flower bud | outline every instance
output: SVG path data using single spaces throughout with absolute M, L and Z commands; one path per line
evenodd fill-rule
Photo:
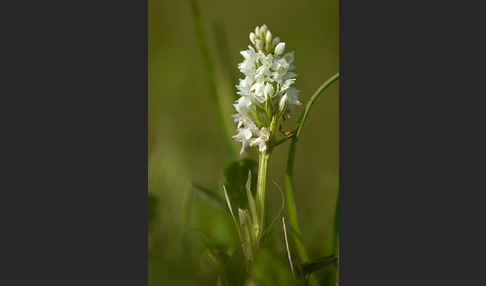
M 264 94 L 265 98 L 268 98 L 273 96 L 274 94 L 274 90 L 273 85 L 267 82 L 264 89 Z
M 285 42 L 280 42 L 275 48 L 275 53 L 277 56 L 283 54 L 285 50 Z
M 280 112 L 283 112 L 285 109 L 287 105 L 287 101 L 288 97 L 287 94 L 288 93 L 284 94 L 281 98 L 279 102 L 279 108 Z
M 262 41 L 260 39 L 256 39 L 256 43 L 255 45 L 258 50 L 263 50 L 264 46 Z
M 250 38 L 250 42 L 254 45 L 255 45 L 255 37 L 256 37 L 254 33 L 252 32 L 251 31 L 249 38 Z
M 271 34 L 270 30 L 267 30 L 266 34 L 265 43 L 265 47 L 268 52 L 272 47 L 271 44 L 272 46 L 271 40 L 272 42 L 272 32 Z
M 264 38 L 266 33 L 268 29 L 266 25 L 264 23 L 260 28 L 259 32 L 261 33 L 261 37 Z
M 260 30 L 259 26 L 256 26 L 255 31 L 255 35 L 258 37 Z

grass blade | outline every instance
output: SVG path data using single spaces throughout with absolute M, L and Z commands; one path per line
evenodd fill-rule
M 283 230 L 285 242 L 287 253 L 288 258 L 292 274 L 294 274 L 294 269 L 292 260 L 289 246 L 287 234 L 285 222 L 285 218 L 283 216 L 282 219 Z
M 248 200 L 249 207 L 252 220 L 254 226 L 258 226 L 258 214 L 256 208 L 256 204 L 253 196 L 251 190 L 251 171 L 249 171 L 248 175 L 248 179 L 246 185 L 246 189 Z M 259 229 L 258 232 L 259 234 Z
M 215 37 L 216 42 L 217 54 L 219 57 L 219 61 L 224 74 L 229 83 L 230 88 L 229 93 L 233 100 L 237 100 L 239 96 L 235 92 L 234 87 L 237 82 L 237 70 L 233 68 L 233 62 L 232 64 L 229 48 L 227 34 L 224 28 L 224 25 L 220 22 L 213 22 L 213 30 Z
M 196 0 L 189 0 L 191 7 L 192 16 L 194 24 L 196 35 L 201 53 L 203 62 L 206 72 L 208 82 L 210 89 L 210 95 L 215 107 L 215 110 L 219 119 L 220 131 L 225 143 L 229 153 L 232 159 L 236 158 L 236 154 L 234 149 L 232 145 L 231 137 L 226 130 L 225 119 L 220 101 L 219 96 L 217 89 L 216 79 L 214 69 L 213 61 L 211 55 L 209 51 L 207 38 L 204 33 L 203 26 L 199 9 L 198 5 Z
M 240 228 L 235 216 L 234 215 L 227 191 L 225 186 L 223 184 L 223 189 L 226 202 L 231 215 L 236 228 L 240 239 L 241 239 L 241 235 Z
M 299 226 L 296 206 L 294 197 L 293 180 L 293 167 L 295 159 L 296 142 L 297 142 L 301 134 L 305 122 L 309 114 L 311 107 L 323 92 L 328 87 L 339 78 L 339 73 L 336 73 L 319 87 L 319 88 L 311 97 L 305 108 L 303 113 L 300 119 L 296 133 L 292 138 L 289 149 L 285 179 L 285 190 L 287 205 L 287 212 L 290 226 L 296 233 L 292 236 L 296 247 L 296 251 L 301 261 L 305 262 L 310 261 L 305 247 L 299 237 L 301 234 L 300 226 Z M 310 280 L 310 285 L 317 285 L 317 281 L 311 275 Z
M 209 201 L 211 202 L 217 207 L 221 209 L 225 209 L 225 203 L 221 197 L 219 196 L 212 190 L 196 183 L 191 183 L 191 185 L 194 189 L 198 191 L 198 193 Z
M 291 143 L 289 150 L 288 157 L 285 180 L 285 189 L 287 205 L 287 209 L 289 220 L 290 226 L 301 236 L 301 231 L 299 226 L 296 207 L 294 196 L 293 183 L 293 167 L 295 159 L 295 153 L 296 143 L 302 131 L 303 126 L 308 116 L 310 110 L 313 104 L 317 98 L 321 95 L 323 91 L 339 78 L 339 72 L 322 84 L 318 90 L 313 94 L 311 98 L 307 104 L 299 122 L 299 124 L 295 136 L 292 138 Z M 309 259 L 308 258 L 305 248 L 297 247 L 297 251 L 301 260 L 305 261 Z
M 333 255 L 329 256 L 323 257 L 317 259 L 314 261 L 302 264 L 301 267 L 301 271 L 303 276 L 307 279 L 307 278 L 311 273 L 316 271 L 324 267 L 332 264 L 336 262 L 337 261 L 337 257 Z
M 337 73 L 331 77 L 319 87 L 319 88 L 311 97 L 305 108 L 304 112 L 299 122 L 299 124 L 295 135 L 294 138 L 298 138 L 300 135 L 304 124 L 308 116 L 310 110 L 315 101 L 319 98 L 323 91 L 339 78 L 339 73 Z

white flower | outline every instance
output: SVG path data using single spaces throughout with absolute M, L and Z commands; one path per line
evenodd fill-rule
M 258 137 L 251 140 L 249 144 L 251 146 L 258 146 L 260 152 L 264 152 L 266 149 L 266 143 L 269 139 L 270 138 L 270 134 L 267 128 L 263 127 L 259 130 L 258 135 Z
M 235 104 L 233 104 L 233 105 L 238 113 L 242 114 L 246 114 L 252 104 L 251 99 L 249 96 L 242 96 L 237 100 Z
M 280 42 L 280 44 L 279 42 L 275 48 L 275 53 L 276 55 L 280 55 L 284 53 L 285 49 L 285 42 Z
M 295 105 L 302 105 L 298 98 L 300 93 L 300 91 L 293 87 L 290 87 L 287 91 L 288 101 L 288 105 L 290 110 L 293 111 Z
M 290 64 L 292 64 L 294 60 L 295 56 L 295 52 L 293 51 L 290 52 L 285 54 L 283 57 L 285 60 L 286 61 Z
M 238 65 L 239 70 L 244 74 L 247 76 L 254 76 L 255 72 L 257 58 L 256 53 L 253 47 L 249 46 L 249 49 L 240 52 L 243 57 L 244 57 L 244 61 Z
M 295 55 L 293 51 L 285 53 L 286 47 L 285 42 L 281 42 L 279 37 L 272 38 L 272 34 L 266 25 L 256 27 L 254 32 L 249 33 L 250 45 L 246 50 L 241 51 L 244 60 L 238 64 L 238 68 L 244 75 L 236 86 L 237 93 L 240 97 L 233 105 L 237 113 L 232 116 L 237 126 L 237 133 L 233 138 L 242 144 L 241 154 L 248 147 L 258 147 L 259 152 L 267 152 L 268 142 L 272 140 L 272 133 L 276 131 L 270 128 L 271 121 L 277 120 L 277 124 L 271 126 L 280 126 L 282 115 L 291 112 L 295 106 L 303 104 L 299 101 L 299 92 L 294 86 L 297 75 L 291 71 L 295 69 L 294 63 Z
M 232 137 L 233 138 L 238 141 L 241 142 L 242 142 L 242 147 L 240 151 L 240 154 L 244 153 L 245 149 L 249 144 L 253 134 L 252 133 L 248 128 L 239 128 L 238 130 L 238 134 Z
M 294 83 L 295 83 L 296 78 L 290 78 L 292 79 L 285 80 L 285 81 L 282 85 L 280 89 L 282 91 L 280 92 L 284 92 Z
M 266 98 L 267 99 L 264 92 L 265 87 L 265 83 L 263 80 L 259 80 L 251 87 L 250 91 L 252 95 L 258 102 L 262 103 L 266 102 Z
M 250 77 L 245 77 L 244 79 L 240 79 L 239 83 L 236 87 L 238 91 L 237 92 L 238 95 L 245 96 L 250 96 L 250 89 L 254 82 Z
M 262 53 L 260 51 L 257 55 L 257 59 L 260 64 L 260 65 L 256 71 L 255 78 L 264 80 L 271 76 L 272 72 L 271 71 L 272 66 L 274 65 L 274 60 L 272 54 L 266 55 Z
M 264 88 L 264 95 L 265 99 L 266 99 L 273 96 L 274 92 L 274 88 L 273 85 L 267 82 Z
M 285 60 L 289 65 L 289 69 L 290 71 L 295 69 L 295 66 L 293 64 L 295 57 L 295 52 L 293 51 L 290 52 L 285 54 L 283 57 Z

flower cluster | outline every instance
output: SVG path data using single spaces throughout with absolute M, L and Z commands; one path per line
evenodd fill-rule
M 248 45 L 248 50 L 240 51 L 245 60 L 239 64 L 238 68 L 245 76 L 236 87 L 240 96 L 234 105 L 237 113 L 232 116 L 237 124 L 237 133 L 233 138 L 242 143 L 241 154 L 248 147 L 258 146 L 260 152 L 266 152 L 268 142 L 280 124 L 282 119 L 288 116 L 295 106 L 303 104 L 299 101 L 299 91 L 292 86 L 295 82 L 296 74 L 292 72 L 295 68 L 293 64 L 295 55 L 294 51 L 285 53 L 285 43 L 280 41 L 278 37 L 272 38 L 272 34 L 265 24 L 250 33 L 250 41 L 252 45 Z

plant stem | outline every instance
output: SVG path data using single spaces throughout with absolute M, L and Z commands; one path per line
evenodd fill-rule
M 288 160 L 287 165 L 285 179 L 285 191 L 287 206 L 287 211 L 290 225 L 295 233 L 292 233 L 292 237 L 294 241 L 296 248 L 297 253 L 300 259 L 304 262 L 309 260 L 306 249 L 300 239 L 301 233 L 300 227 L 298 221 L 297 211 L 294 197 L 293 188 L 293 168 L 295 157 L 295 141 L 296 143 L 295 136 L 291 142 L 289 150 Z
M 263 229 L 265 220 L 265 213 L 266 191 L 266 186 L 268 166 L 268 161 L 270 157 L 270 153 L 268 150 L 259 154 L 258 176 L 257 181 L 257 198 L 256 202 L 257 208 L 259 215 L 259 221 L 260 229 Z
M 331 77 L 319 87 L 319 88 L 311 97 L 305 108 L 304 112 L 299 122 L 299 123 L 296 134 L 294 138 L 296 141 L 298 137 L 299 137 L 302 130 L 304 124 L 308 116 L 308 114 L 315 100 L 321 95 L 323 91 L 339 78 L 339 73 L 337 73 Z
M 309 259 L 307 252 L 300 238 L 301 234 L 300 226 L 299 226 L 296 206 L 294 196 L 293 185 L 293 167 L 295 159 L 296 145 L 302 131 L 303 126 L 308 116 L 310 110 L 315 100 L 321 95 L 323 91 L 339 78 L 339 73 L 336 73 L 319 87 L 319 88 L 311 97 L 305 108 L 305 109 L 301 117 L 295 134 L 290 143 L 285 179 L 285 191 L 287 206 L 287 210 L 290 226 L 294 231 L 292 235 L 298 256 L 302 262 L 307 262 Z M 310 280 L 311 284 L 316 284 L 316 280 L 311 276 Z

